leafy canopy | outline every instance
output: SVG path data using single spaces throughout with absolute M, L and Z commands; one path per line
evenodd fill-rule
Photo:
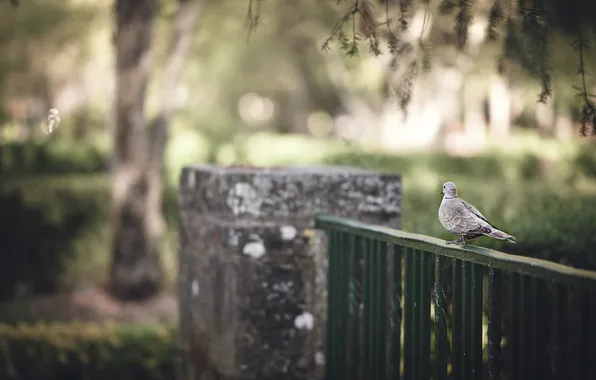
M 594 102 L 595 95 L 588 90 L 587 78 L 590 74 L 586 67 L 586 56 L 596 32 L 596 2 L 581 0 L 485 0 L 492 3 L 488 13 L 488 24 L 485 31 L 486 41 L 502 41 L 502 50 L 497 63 L 500 72 L 506 60 L 516 62 L 540 81 L 541 88 L 537 101 L 544 103 L 552 96 L 550 56 L 551 50 L 549 43 L 555 34 L 571 35 L 570 43 L 576 52 L 578 82 L 573 86 L 581 114 L 581 133 L 584 137 L 589 131 L 596 136 L 596 106 Z M 335 42 L 348 56 L 359 56 L 361 44 L 366 42 L 370 54 L 377 56 L 382 53 L 381 44 L 385 45 L 397 61 L 413 51 L 418 51 L 417 59 L 409 64 L 398 95 L 401 107 L 405 110 L 409 102 L 412 85 L 420 69 L 429 70 L 432 62 L 430 43 L 422 32 L 416 42 L 417 49 L 413 50 L 412 43 L 401 38 L 410 28 L 410 22 L 415 9 L 423 7 L 425 15 L 422 30 L 428 27 L 427 18 L 436 6 L 434 1 L 428 0 L 327 0 L 346 8 L 343 16 L 339 19 L 322 45 L 322 50 L 329 50 Z M 465 53 L 468 43 L 468 33 L 475 12 L 480 12 L 479 1 L 469 0 L 438 0 L 438 14 L 452 16 L 454 22 L 455 44 L 459 52 Z M 260 23 L 261 0 L 249 0 L 246 23 L 249 33 Z M 378 21 L 373 10 L 381 5 L 384 9 L 382 21 Z M 397 68 L 397 63 L 391 66 Z

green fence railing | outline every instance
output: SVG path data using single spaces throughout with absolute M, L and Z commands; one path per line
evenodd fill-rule
M 596 379 L 596 272 L 577 269 L 543 260 L 511 255 L 475 246 L 455 247 L 439 239 L 361 223 L 351 220 L 319 215 L 316 219 L 316 227 L 325 231 L 328 237 L 328 301 L 325 380 L 354 380 L 401 379 L 405 380 L 446 379 L 541 379 Z

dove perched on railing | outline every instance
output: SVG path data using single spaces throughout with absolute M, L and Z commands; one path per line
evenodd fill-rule
M 465 245 L 467 240 L 474 239 L 484 235 L 495 239 L 504 240 L 515 243 L 515 237 L 497 229 L 484 217 L 477 208 L 458 197 L 455 184 L 451 182 L 445 182 L 443 186 L 442 194 L 444 194 L 438 213 L 439 220 L 445 229 L 454 234 L 461 236 L 457 240 L 446 242 L 450 244 Z

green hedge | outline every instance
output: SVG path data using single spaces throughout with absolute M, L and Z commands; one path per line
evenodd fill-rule
M 168 380 L 175 379 L 177 371 L 177 354 L 175 329 L 165 326 L 145 325 L 141 326 L 135 325 L 122 326 L 91 324 L 40 324 L 30 325 L 0 325 L 0 380 L 65 380 L 69 379 L 104 380 Z
M 67 175 L 21 178 L 0 182 L 0 230 L 3 234 L 0 249 L 0 301 L 11 300 L 17 287 L 25 285 L 31 293 L 50 293 L 71 288 L 79 285 L 105 283 L 107 279 L 107 266 L 111 258 L 110 187 L 109 177 L 102 174 Z M 177 243 L 177 190 L 169 188 L 165 191 L 164 210 L 169 229 L 166 238 L 167 245 L 164 256 L 164 264 L 169 271 L 169 275 L 173 275 L 175 248 L 171 245 Z M 0 321 L 4 320 L 0 309 Z
M 101 149 L 99 145 L 91 142 L 54 139 L 47 139 L 39 142 L 19 143 L 0 143 L 0 172 L 6 177 L 12 177 L 43 174 L 84 173 L 94 173 L 107 170 L 108 156 L 106 149 Z
M 73 274 L 88 269 L 80 267 L 81 263 L 86 265 L 107 260 L 107 244 L 97 244 L 102 241 L 109 242 L 109 232 L 107 224 L 109 208 L 109 183 L 105 177 L 81 175 L 60 178 L 23 180 L 4 182 L 0 188 L 0 229 L 3 235 L 0 256 L 0 300 L 11 299 L 17 285 L 25 285 L 30 292 L 52 292 L 58 290 Z M 80 279 L 93 274 L 91 267 L 88 273 L 81 273 Z

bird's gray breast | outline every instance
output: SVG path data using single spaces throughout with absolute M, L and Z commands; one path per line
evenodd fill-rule
M 446 198 L 441 204 L 439 208 L 438 215 L 439 220 L 443 227 L 448 231 L 455 234 L 460 234 L 464 232 L 465 228 L 465 214 L 464 216 L 466 210 L 462 209 L 456 199 L 451 200 Z

